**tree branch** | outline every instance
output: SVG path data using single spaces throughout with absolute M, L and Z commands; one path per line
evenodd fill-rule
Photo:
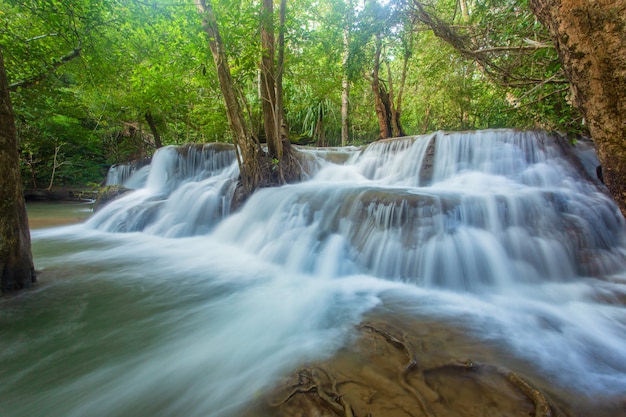
M 526 38 L 522 41 L 527 45 L 483 47 L 476 43 L 476 38 L 458 30 L 458 28 L 442 20 L 429 12 L 419 0 L 413 0 L 412 5 L 413 12 L 417 20 L 421 22 L 427 27 L 438 37 L 450 45 L 464 58 L 475 61 L 487 76 L 502 86 L 514 88 L 523 88 L 536 85 L 543 86 L 547 84 L 568 84 L 568 80 L 554 76 L 547 79 L 532 77 L 526 74 L 517 74 L 515 68 L 501 59 L 514 54 L 519 57 L 528 56 L 533 52 L 540 49 L 551 48 L 554 46 Z M 562 75 L 560 71 L 556 74 Z
M 16 82 L 9 85 L 9 91 L 15 91 L 21 87 L 28 87 L 37 83 L 45 79 L 57 69 L 66 63 L 80 56 L 81 50 L 82 49 L 79 47 L 72 50 L 72 51 L 55 61 L 41 72 L 34 76 L 27 79 Z
M 50 34 L 45 34 L 30 38 L 26 40 L 27 43 L 30 42 L 48 37 L 53 36 L 59 36 L 59 34 L 57 33 L 48 33 Z

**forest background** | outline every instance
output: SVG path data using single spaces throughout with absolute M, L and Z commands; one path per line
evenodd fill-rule
M 300 0 L 287 3 L 283 84 L 284 105 L 291 143 L 319 146 L 361 145 L 384 137 L 420 134 L 435 130 L 460 130 L 494 128 L 534 128 L 587 134 L 583 118 L 572 106 L 569 86 L 548 33 L 531 12 L 526 0 L 431 0 L 427 2 L 366 0 Z M 99 186 L 111 164 L 148 158 L 161 145 L 232 140 L 213 60 L 196 6 L 192 0 L 1 0 L 0 5 L 0 36 L 16 119 L 23 182 L 26 189 L 47 189 L 57 186 Z M 212 3 L 229 57 L 231 72 L 252 133 L 263 140 L 259 61 L 263 7 L 257 0 L 219 0 Z

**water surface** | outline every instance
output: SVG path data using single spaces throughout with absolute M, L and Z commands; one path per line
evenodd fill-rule
M 364 150 L 353 148 L 322 153 L 309 150 L 309 178 L 302 183 L 257 192 L 238 213 L 231 213 L 230 202 L 237 173 L 232 151 L 210 148 L 164 148 L 154 157 L 149 173 L 139 189 L 104 208 L 83 224 L 32 230 L 33 251 L 41 282 L 33 289 L 0 301 L 0 416 L 152 416 L 236 416 L 302 362 L 327 359 L 358 336 L 355 327 L 364 317 L 394 316 L 461 334 L 449 348 L 452 353 L 500 365 L 523 374 L 538 386 L 583 411 L 597 409 L 598 415 L 611 416 L 624 405 L 626 388 L 626 274 L 624 220 L 593 173 L 593 159 L 588 167 L 572 158 L 588 149 L 570 149 L 550 135 L 509 131 L 487 131 L 474 134 L 439 134 L 400 141 L 379 143 Z

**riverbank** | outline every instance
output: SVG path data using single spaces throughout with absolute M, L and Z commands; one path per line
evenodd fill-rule
M 54 187 L 50 190 L 36 189 L 28 189 L 24 190 L 24 197 L 27 202 L 42 201 L 52 202 L 55 201 L 88 201 L 93 200 L 97 197 L 98 191 L 92 187 L 78 186 L 64 186 L 62 187 Z
M 29 222 L 29 226 L 31 230 L 72 224 L 81 223 L 91 216 L 93 203 L 90 201 L 82 201 L 28 201 L 26 205 Z

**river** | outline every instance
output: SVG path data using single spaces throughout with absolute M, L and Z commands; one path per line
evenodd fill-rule
M 237 213 L 231 213 L 230 202 L 237 170 L 232 151 L 170 148 L 159 151 L 138 190 L 106 206 L 85 222 L 55 227 L 36 218 L 36 207 L 30 206 L 33 248 L 39 282 L 33 289 L 0 300 L 0 415 L 10 417 L 109 417 L 238 416 L 302 363 L 329 360 L 358 338 L 357 324 L 388 315 L 419 325 L 450 329 L 460 335 L 440 348 L 517 372 L 568 406 L 571 415 L 618 416 L 626 403 L 626 259 L 624 220 L 593 174 L 594 160 L 582 143 L 571 149 L 548 134 L 504 131 L 435 135 L 377 144 L 366 149 L 307 150 L 309 177 L 305 182 L 257 192 Z M 69 215 L 53 212 L 54 224 L 83 217 L 85 206 L 71 206 Z

